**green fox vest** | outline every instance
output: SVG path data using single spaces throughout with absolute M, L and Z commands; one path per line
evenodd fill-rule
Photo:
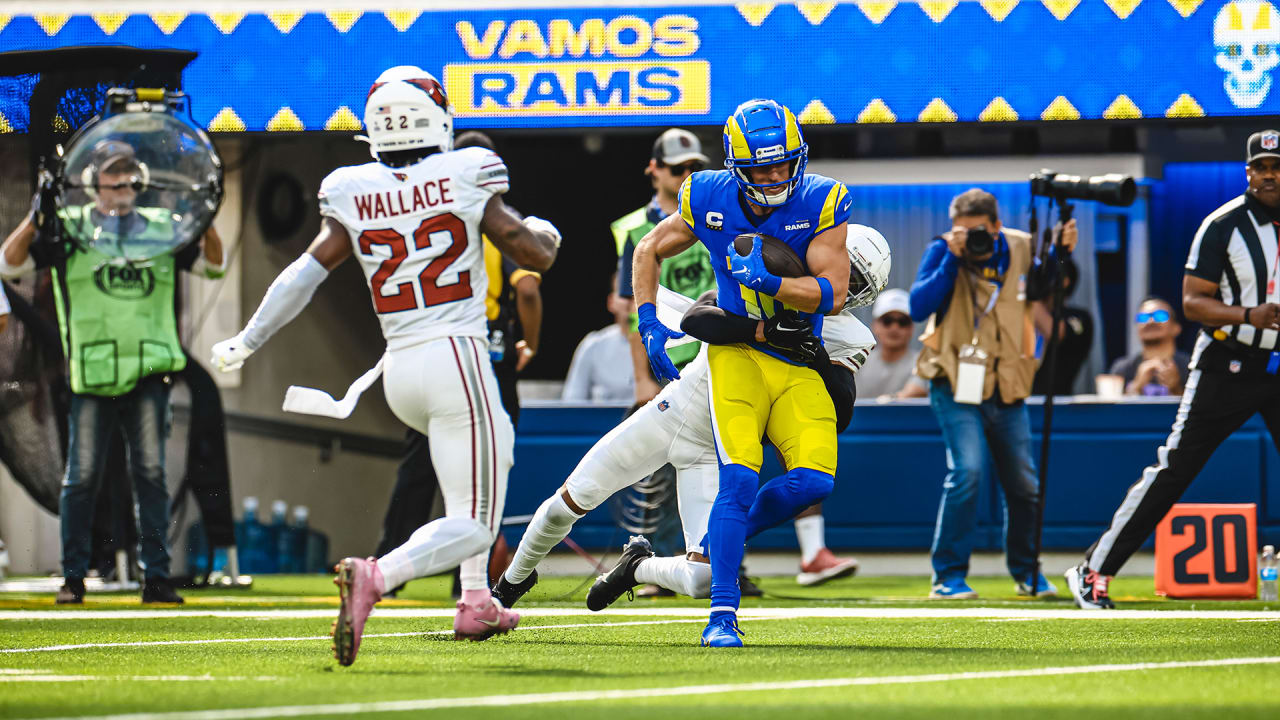
M 178 339 L 174 306 L 177 266 L 173 255 L 165 255 L 133 266 L 96 251 L 70 247 L 64 261 L 54 266 L 54 289 L 64 353 L 68 361 L 70 386 L 74 393 L 113 397 L 130 392 L 142 377 L 184 369 L 187 361 Z M 129 242 L 150 242 L 168 239 L 174 233 L 167 209 L 140 208 L 136 211 L 146 222 L 145 229 L 130 235 Z M 60 210 L 59 215 L 66 225 L 88 221 L 90 206 Z

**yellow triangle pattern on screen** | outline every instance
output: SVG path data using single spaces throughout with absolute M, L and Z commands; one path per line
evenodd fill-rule
M 775 7 L 775 2 L 751 2 L 749 3 L 738 3 L 735 7 L 742 16 L 752 27 L 759 27 Z
M 122 25 L 129 16 L 127 13 L 98 13 L 91 16 L 97 25 L 102 29 L 105 34 L 110 35 L 114 34 Z
M 809 1 L 799 0 L 796 5 L 799 12 L 809 23 L 815 26 L 820 25 L 837 6 L 838 2 L 832 1 Z
M 65 133 L 70 132 L 70 128 L 69 124 L 63 116 L 57 113 L 52 120 L 51 124 L 55 132 L 60 133 Z
M 246 131 L 246 127 L 243 121 L 235 112 L 231 107 L 225 107 L 214 116 L 207 129 L 212 132 L 242 132 Z
M 283 34 L 289 34 L 305 14 L 300 11 L 276 11 L 267 13 L 267 17 L 278 30 Z
M 1041 114 L 1041 119 L 1047 121 L 1072 120 L 1080 120 L 1080 112 L 1063 96 L 1058 96 L 1051 102 Z
M 861 124 L 880 124 L 895 123 L 897 120 L 896 116 L 886 104 L 881 99 L 877 98 L 869 102 L 867 106 L 861 111 L 857 117 L 856 121 Z
M 1020 118 L 1014 108 L 1002 97 L 996 96 L 980 114 L 978 119 L 983 122 L 1009 122 L 1016 121 Z
M 834 115 L 825 105 L 821 100 L 815 98 L 807 104 L 803 110 L 797 115 L 797 120 L 801 125 L 822 124 L 832 124 L 836 122 Z
M 1183 93 L 1169 106 L 1164 115 L 1169 118 L 1180 118 L 1203 117 L 1205 113 L 1202 107 L 1191 95 Z
M 291 108 L 284 106 L 267 122 L 265 129 L 270 132 L 297 132 L 305 130 L 305 126 Z
M 1108 119 L 1135 119 L 1143 117 L 1141 111 L 1137 106 L 1127 95 L 1122 94 L 1117 96 L 1109 106 L 1103 111 L 1103 118 Z
M 152 20 L 165 35 L 172 34 L 183 21 L 187 17 L 187 13 L 153 13 L 149 15 Z
M 408 28 L 412 26 L 420 14 L 420 11 L 402 9 L 398 10 L 388 10 L 383 13 L 396 29 L 401 32 L 405 32 Z
M 918 117 L 919 122 L 937 123 L 942 122 L 956 122 L 958 118 L 957 114 L 940 98 L 934 98 L 922 111 Z
M 326 17 L 340 33 L 347 33 L 362 15 L 362 11 L 356 10 L 331 10 L 325 12 Z
M 210 20 L 214 23 L 221 33 L 228 35 L 232 33 L 244 17 L 245 13 L 225 12 L 213 13 L 209 15 Z
M 1018 0 L 979 0 L 980 4 L 996 22 L 1002 22 L 1012 11 L 1018 3 Z
M 1142 0 L 1105 0 L 1106 3 L 1119 19 L 1124 20 L 1139 6 Z
M 338 108 L 325 123 L 324 129 L 328 131 L 357 131 L 362 129 L 362 123 L 348 106 L 345 105 Z
M 945 18 L 959 4 L 959 0 L 920 0 L 919 6 L 934 23 L 941 23 Z
M 4 29 L 13 17 L 8 14 L 0 14 L 0 30 Z
M 1203 0 L 1169 0 L 1170 4 L 1176 9 L 1183 18 L 1188 18 L 1199 8 Z
M 875 24 L 880 24 L 898 4 L 896 0 L 856 0 L 857 7 Z
M 35 20 L 44 32 L 49 36 L 56 35 L 70 18 L 70 14 L 36 14 Z
M 1065 20 L 1076 8 L 1079 4 L 1080 0 L 1041 0 L 1046 8 L 1060 21 Z
M 14 132 L 14 129 L 6 117 L 0 112 L 0 133 L 10 133 Z

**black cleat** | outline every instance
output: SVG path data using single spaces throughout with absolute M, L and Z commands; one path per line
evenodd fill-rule
M 65 578 L 63 587 L 58 590 L 55 600 L 55 604 L 82 604 L 84 600 L 85 590 L 84 580 L 81 578 Z
M 491 595 L 496 599 L 506 608 L 511 608 L 530 590 L 538 583 L 538 575 L 535 569 L 527 578 L 519 583 L 511 583 L 507 581 L 503 572 L 496 584 L 491 590 Z
M 184 600 L 173 588 L 168 578 L 148 578 L 145 582 L 142 592 L 142 603 L 157 603 L 182 604 Z
M 1064 574 L 1074 600 L 1079 609 L 1092 610 L 1114 609 L 1115 605 L 1108 595 L 1108 586 L 1112 577 L 1101 575 L 1088 567 L 1085 563 L 1081 564 L 1067 570 Z
M 764 595 L 763 591 L 746 573 L 745 567 L 740 567 L 738 580 L 740 593 L 741 597 L 760 597 Z
M 587 593 L 586 604 L 589 610 L 600 611 L 617 601 L 624 593 L 631 593 L 636 583 L 635 572 L 640 561 L 654 556 L 650 542 L 643 535 L 631 536 L 621 556 L 612 570 L 599 576 Z

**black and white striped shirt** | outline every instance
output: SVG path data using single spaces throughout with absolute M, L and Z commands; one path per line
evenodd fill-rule
M 1272 211 L 1250 194 L 1246 193 L 1229 201 L 1206 217 L 1195 235 L 1185 267 L 1187 274 L 1219 284 L 1219 298 L 1227 305 L 1252 307 L 1269 302 L 1280 302 L 1280 269 L 1277 227 Z M 1231 338 L 1246 347 L 1267 350 L 1276 349 L 1280 334 L 1273 330 L 1260 330 L 1250 324 L 1224 326 L 1212 334 L 1217 340 Z

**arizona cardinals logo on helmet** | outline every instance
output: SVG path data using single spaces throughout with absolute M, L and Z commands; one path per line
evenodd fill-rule
M 447 111 L 450 110 L 449 103 L 442 87 L 435 78 L 428 77 L 426 78 L 414 78 L 406 79 L 405 81 L 420 88 L 425 92 L 443 109 Z

